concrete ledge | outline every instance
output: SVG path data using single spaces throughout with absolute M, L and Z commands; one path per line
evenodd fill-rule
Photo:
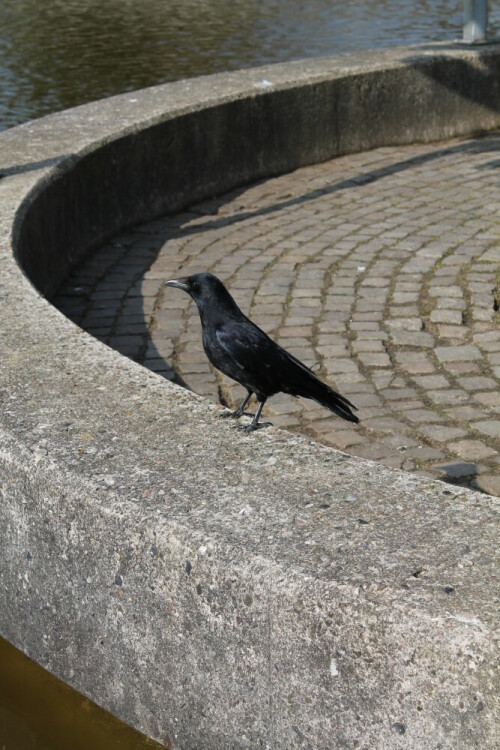
M 0 461 L 0 633 L 50 670 L 129 723 L 174 748 L 492 748 L 497 747 L 499 682 L 495 667 L 495 615 L 499 611 L 494 569 L 497 500 L 381 467 L 274 429 L 245 437 L 217 417 L 218 409 L 119 356 L 74 326 L 47 302 L 74 263 L 117 231 L 243 183 L 340 154 L 387 144 L 434 140 L 500 126 L 500 49 L 493 46 L 475 50 L 444 47 L 396 50 L 339 59 L 294 63 L 172 84 L 87 105 L 0 134 L 0 315 L 2 319 Z

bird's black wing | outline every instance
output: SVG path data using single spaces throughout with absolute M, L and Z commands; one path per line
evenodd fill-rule
M 270 396 L 280 390 L 280 362 L 277 356 L 279 347 L 259 328 L 246 318 L 244 321 L 229 321 L 216 329 L 215 334 L 215 340 L 220 349 L 219 353 L 220 359 L 214 362 L 215 366 L 250 389 L 263 396 Z
M 249 320 L 242 323 L 227 323 L 216 331 L 217 342 L 231 362 L 234 369 L 232 373 L 220 368 L 249 389 L 264 396 L 269 396 L 280 391 L 293 395 L 312 399 L 350 421 L 359 422 L 358 418 L 351 411 L 356 408 L 350 401 L 318 379 L 315 374 L 299 360 L 277 344 Z

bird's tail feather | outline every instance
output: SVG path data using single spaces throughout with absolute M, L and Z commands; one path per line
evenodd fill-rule
M 345 419 L 355 423 L 359 423 L 358 417 L 353 413 L 352 409 L 358 408 L 347 399 L 316 378 L 315 380 L 308 383 L 307 391 L 300 395 L 311 399 Z

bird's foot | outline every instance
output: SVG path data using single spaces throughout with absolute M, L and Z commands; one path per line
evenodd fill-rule
M 238 411 L 238 410 L 232 412 L 227 410 L 226 410 L 219 415 L 220 419 L 225 419 L 230 418 L 237 419 L 241 417 L 243 413 L 242 411 Z

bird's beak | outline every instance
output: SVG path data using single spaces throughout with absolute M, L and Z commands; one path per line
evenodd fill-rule
M 190 289 L 189 279 L 187 278 L 174 279 L 163 282 L 165 286 L 169 286 L 179 288 L 189 293 Z

